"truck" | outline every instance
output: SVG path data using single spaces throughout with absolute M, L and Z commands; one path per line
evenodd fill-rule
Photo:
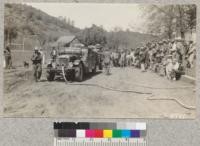
M 102 62 L 100 61 L 98 52 L 94 51 L 92 48 L 84 47 L 85 48 L 79 47 L 66 47 L 68 48 L 64 48 L 58 51 L 58 55 L 57 55 L 56 59 L 52 59 L 47 65 L 47 79 L 48 81 L 52 81 L 56 79 L 57 77 L 64 78 L 64 80 L 72 81 L 76 81 L 80 82 L 84 80 L 84 79 L 88 74 L 89 73 L 96 73 L 97 68 L 100 66 L 102 66 Z M 103 68 L 99 68 L 100 70 Z

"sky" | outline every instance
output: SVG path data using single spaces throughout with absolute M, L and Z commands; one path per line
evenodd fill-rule
M 109 31 L 113 30 L 115 27 L 119 27 L 124 30 L 128 29 L 132 31 L 143 32 L 145 31 L 145 26 L 144 28 L 145 20 L 141 5 L 135 4 L 111 4 L 83 3 L 32 3 L 26 3 L 26 4 L 41 10 L 52 16 L 58 17 L 61 16 L 68 18 L 69 18 L 75 22 L 75 26 L 81 28 L 89 27 L 93 24 L 100 26 L 102 25 L 105 30 Z

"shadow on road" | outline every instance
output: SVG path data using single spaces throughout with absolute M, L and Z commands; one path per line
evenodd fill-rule
M 96 76 L 100 75 L 102 72 L 103 71 L 98 71 L 95 73 L 89 73 L 86 75 L 85 76 L 82 82 L 89 80 Z M 56 77 L 54 81 L 49 81 L 46 79 L 41 79 L 40 82 L 64 82 L 66 81 L 62 78 L 64 77 Z M 70 82 L 76 82 L 75 79 L 71 79 L 71 80 L 68 81 Z
M 102 71 L 98 71 L 95 73 L 88 73 L 85 77 L 83 81 L 85 81 L 91 79 L 96 76 L 102 73 Z

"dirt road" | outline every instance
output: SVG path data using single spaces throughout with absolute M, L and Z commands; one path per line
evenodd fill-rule
M 57 117 L 90 118 L 195 118 L 195 110 L 185 108 L 173 100 L 147 100 L 147 98 L 174 98 L 178 100 L 182 103 L 188 106 L 195 106 L 195 96 L 194 85 L 180 81 L 170 81 L 163 77 L 149 71 L 144 73 L 137 69 L 131 68 L 112 68 L 111 70 L 112 74 L 108 76 L 100 72 L 95 75 L 89 77 L 81 83 L 91 83 L 122 90 L 132 90 L 142 92 L 148 92 L 152 93 L 151 95 L 145 94 L 130 93 L 113 91 L 91 86 L 79 85 L 69 85 L 64 83 L 64 81 L 56 81 L 50 82 L 46 81 L 44 72 L 42 77 L 42 81 L 37 83 L 32 80 L 30 71 L 11 71 L 4 72 L 4 112 L 6 117 L 15 116 L 32 117 Z M 186 86 L 190 88 L 181 88 Z

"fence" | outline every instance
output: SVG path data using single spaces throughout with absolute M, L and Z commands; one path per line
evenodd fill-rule
M 34 48 L 36 46 L 37 46 L 42 49 L 42 51 L 45 57 L 44 63 L 48 63 L 46 61 L 46 57 L 48 60 L 49 56 L 49 47 L 50 46 L 46 45 L 42 47 L 41 48 L 41 44 L 38 39 L 36 35 L 32 35 L 34 36 L 29 36 L 23 37 L 22 35 L 21 40 L 17 41 L 22 43 L 13 43 L 9 44 L 11 51 L 12 61 L 12 65 L 15 67 L 20 67 L 24 65 L 24 61 L 30 64 L 32 64 L 31 58 L 33 54 Z

